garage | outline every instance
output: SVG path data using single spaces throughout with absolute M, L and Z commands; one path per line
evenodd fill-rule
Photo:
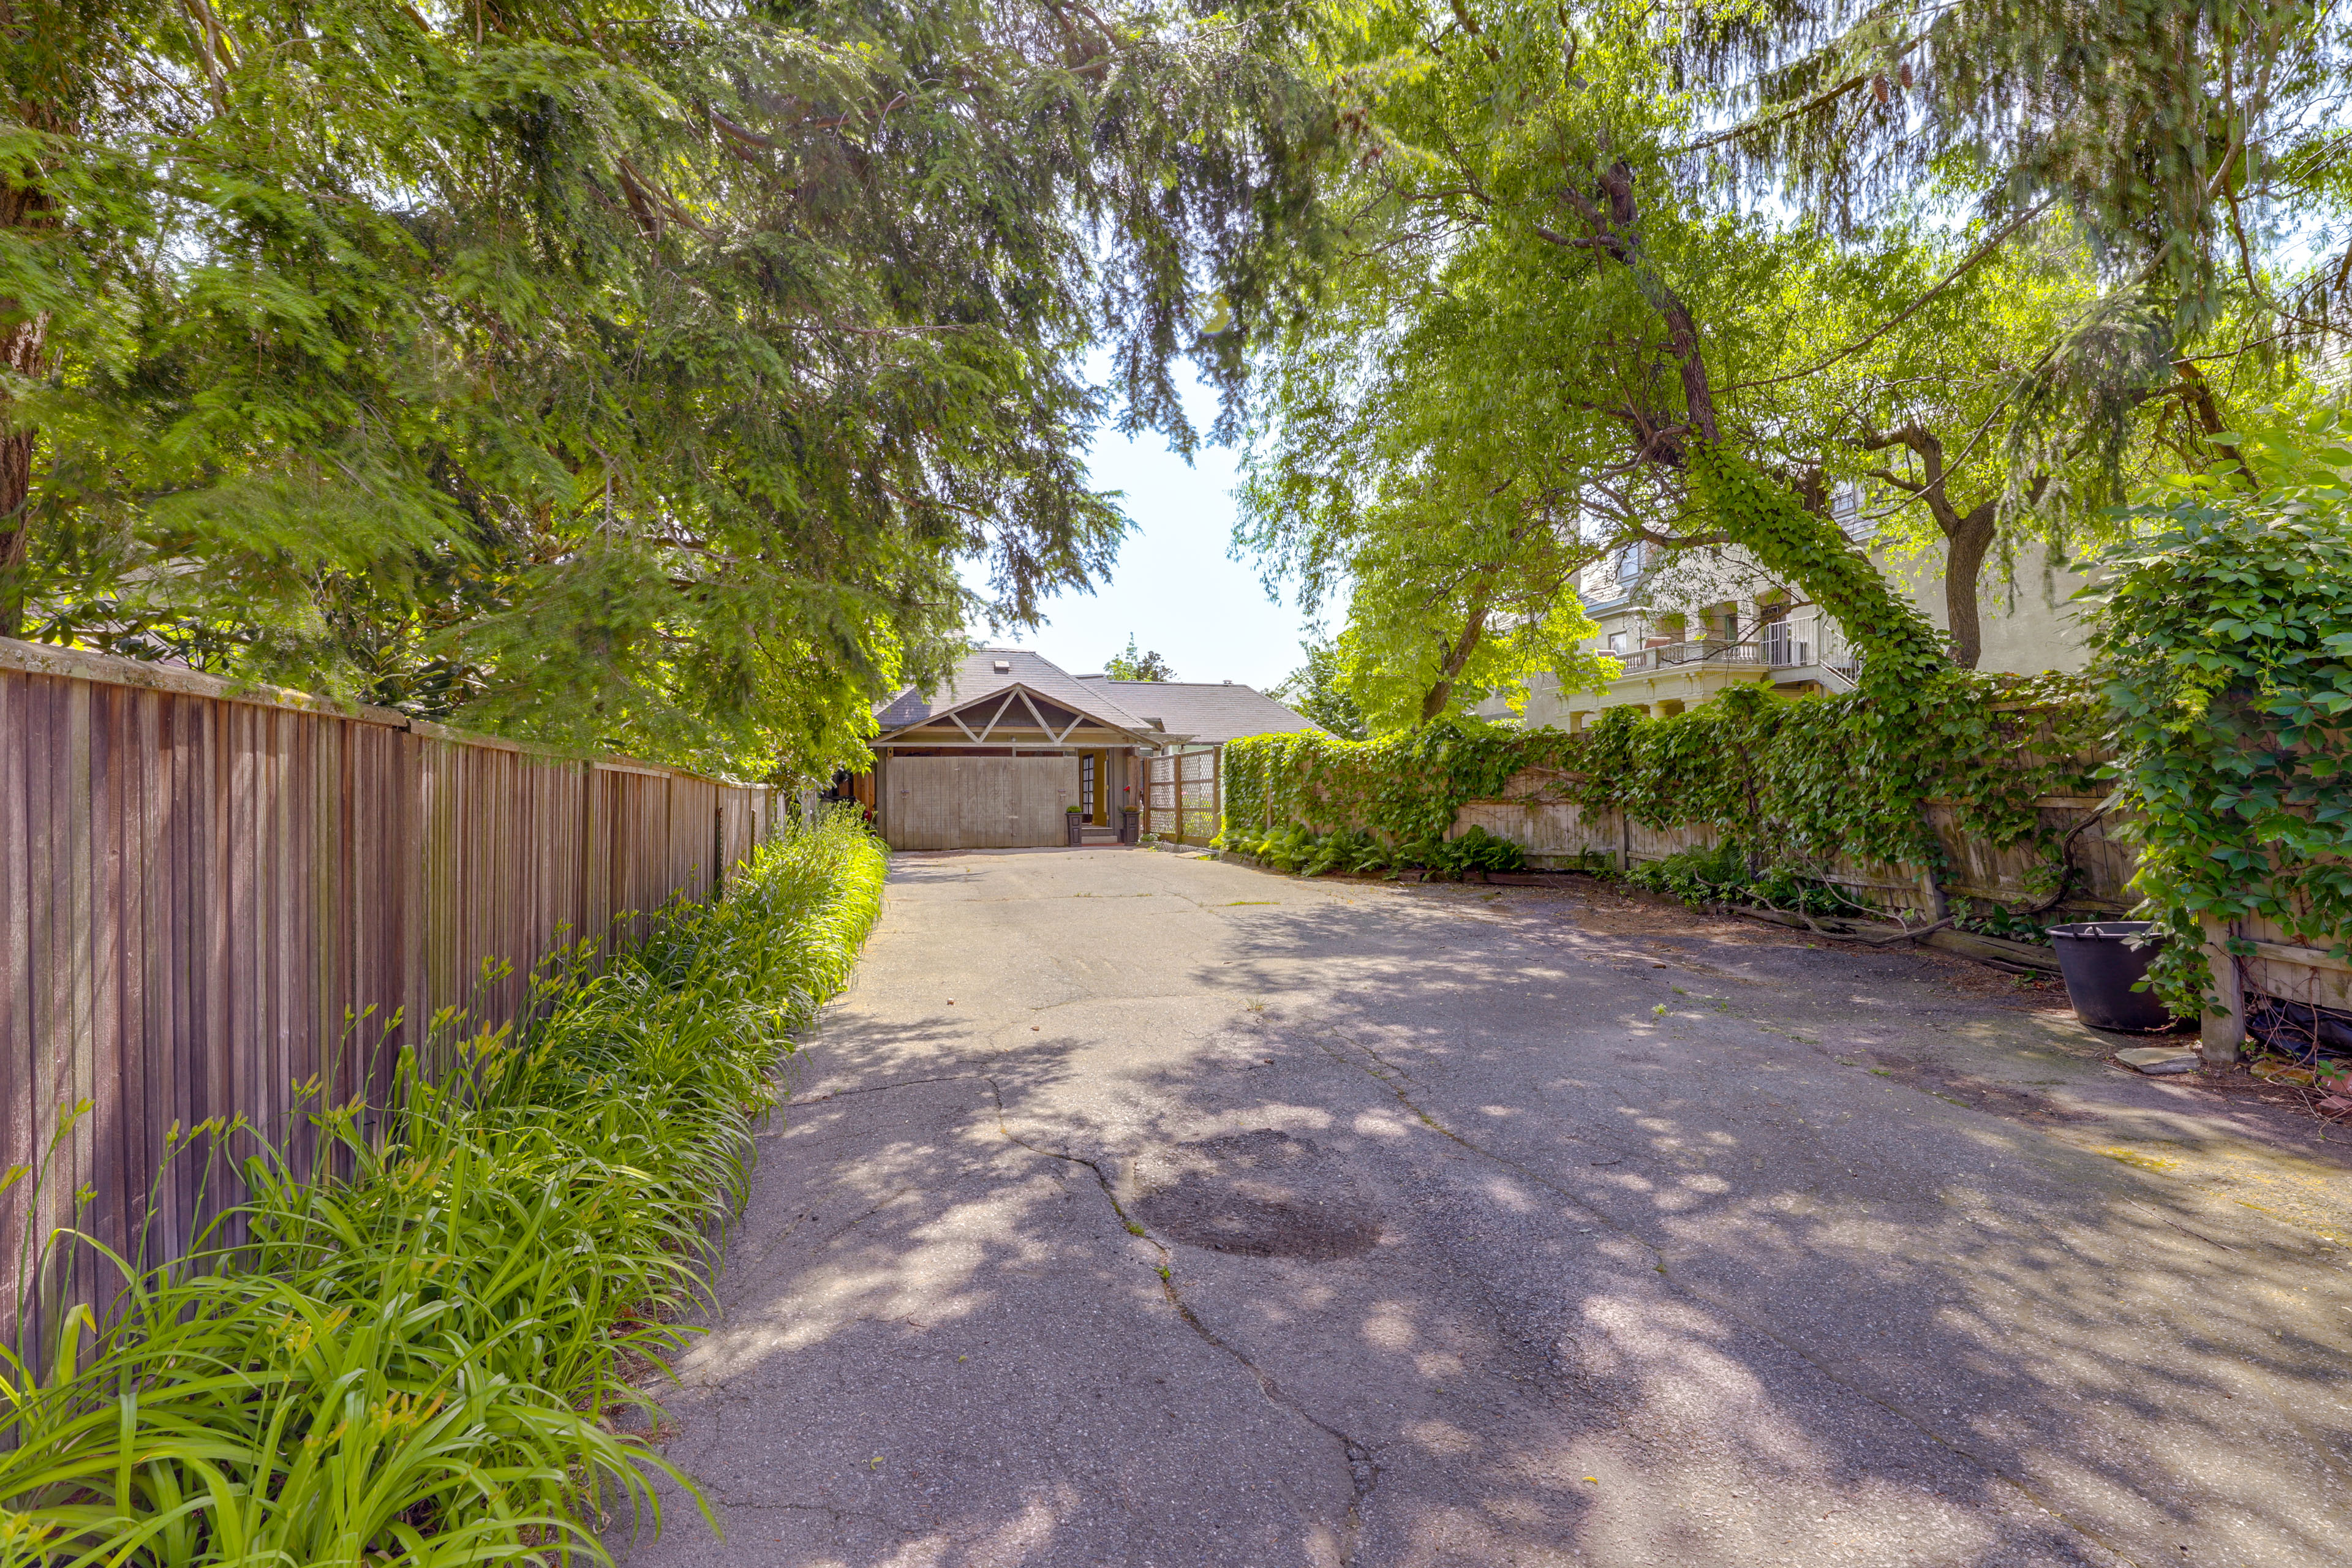
M 894 849 L 919 851 L 1024 848 L 1132 843 L 1139 830 L 1139 757 L 1183 736 L 1172 736 L 1154 719 L 1139 718 L 1033 652 L 982 647 L 968 654 L 936 692 L 909 686 L 875 707 L 874 771 L 850 780 L 852 797 L 869 809 L 878 832 Z
M 896 850 L 1050 847 L 1068 843 L 1067 809 L 1080 799 L 1081 759 L 1074 755 L 1035 756 L 968 755 L 900 755 L 890 757 L 881 781 L 887 805 L 880 815 L 886 841 Z

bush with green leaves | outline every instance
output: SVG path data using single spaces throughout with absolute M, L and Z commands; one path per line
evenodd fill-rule
M 1831 884 L 1771 866 L 1760 871 L 1751 869 L 1749 853 L 1735 841 L 1726 840 L 1712 847 L 1693 847 L 1634 867 L 1625 879 L 1633 885 L 1696 905 L 1742 904 L 1818 916 L 1873 913 L 1868 907 Z
M 310 1116 L 330 1173 L 305 1182 L 278 1158 L 248 1162 L 249 1200 L 211 1226 L 186 1259 L 137 1270 L 111 1315 L 71 1314 L 41 1355 L 0 1358 L 8 1405 L 0 1414 L 0 1562 L 156 1568 L 240 1563 L 323 1568 L 442 1568 L 468 1563 L 605 1560 L 596 1531 L 609 1502 L 634 1505 L 657 1526 L 653 1477 L 692 1483 L 612 1419 L 647 1398 L 626 1379 L 634 1363 L 663 1361 L 683 1343 L 674 1315 L 699 1291 L 713 1243 L 743 1195 L 754 1123 L 772 1105 L 774 1064 L 846 977 L 878 910 L 885 854 L 847 812 L 763 847 L 718 900 L 666 910 L 645 942 L 598 972 L 575 962 L 545 972 L 536 1022 L 466 1039 L 437 1082 L 404 1059 L 396 1103 L 375 1121 L 359 1106 L 320 1108 Z M 190 1154 L 236 1130 L 208 1125 L 182 1145 Z
M 2142 912 L 2172 936 L 2151 970 L 2156 992 L 2179 1014 L 2194 1016 L 2211 1001 L 2210 972 L 2199 954 L 2204 923 L 2260 920 L 2341 960 L 2352 952 L 2352 418 L 2328 413 L 2231 435 L 2240 459 L 2161 487 L 2134 510 L 2137 534 L 2105 555 L 2095 643 L 2116 728 L 2116 773 L 2134 804 Z
M 1643 862 L 1632 868 L 1624 879 L 1635 886 L 1695 903 L 1745 901 L 1751 879 L 1745 855 L 1728 841 L 1713 847 L 1697 847 L 1676 851 L 1659 859 Z
M 1756 858 L 1742 873 L 1757 900 L 1823 914 L 1855 906 L 1825 886 L 1835 861 L 1941 868 L 1941 850 L 1926 812 L 1929 800 L 1950 803 L 1961 831 L 2001 849 L 2031 843 L 2044 852 L 2040 879 L 2053 892 L 2066 874 L 2060 833 L 2044 824 L 2035 799 L 2091 791 L 2104 714 L 2080 680 L 2057 675 L 2031 678 L 1948 670 L 1916 679 L 1895 717 L 1885 700 L 1867 692 L 1790 700 L 1743 685 L 1683 714 L 1654 719 L 1630 707 L 1611 710 L 1582 732 L 1514 730 L 1475 720 L 1444 719 L 1421 729 L 1355 742 L 1317 734 L 1268 735 L 1234 741 L 1225 750 L 1224 804 L 1227 844 L 1307 841 L 1341 828 L 1366 837 L 1397 865 L 1444 865 L 1446 837 L 1464 802 L 1500 797 L 1516 774 L 1542 780 L 1544 792 L 1595 816 L 1616 810 L 1655 830 L 1705 825 Z
M 1286 873 L 1318 877 L 1333 871 L 1360 873 L 1397 868 L 1421 868 L 1438 876 L 1457 879 L 1472 871 L 1517 871 L 1526 868 L 1526 856 L 1520 846 L 1475 826 L 1455 838 L 1423 837 L 1391 847 L 1363 830 L 1343 827 L 1319 834 L 1295 824 L 1259 837 L 1228 832 L 1219 844 Z

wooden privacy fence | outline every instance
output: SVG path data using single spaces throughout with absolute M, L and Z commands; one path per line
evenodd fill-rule
M 1723 836 L 1710 824 L 1687 824 L 1664 830 L 1650 828 L 1617 810 L 1586 814 L 1561 791 L 1567 775 L 1527 768 L 1510 778 L 1500 798 L 1464 802 L 1447 837 L 1457 837 L 1475 826 L 1517 843 L 1537 865 L 1569 866 L 1597 861 L 1622 871 L 1686 848 L 1713 847 Z M 1929 801 L 1927 812 L 1948 867 L 1939 889 L 1922 868 L 1881 866 L 1842 859 L 1824 868 L 1824 879 L 1882 909 L 1940 917 L 1937 894 L 2019 907 L 2039 901 L 2031 878 L 2042 858 L 2030 843 L 2000 849 L 1960 831 L 1958 810 L 1948 803 Z M 2282 925 L 2252 917 L 2223 929 L 2209 928 L 2209 958 L 2216 963 L 2216 994 L 2239 1001 L 2241 1011 L 2207 1029 L 2208 1044 L 2233 1053 L 2243 1035 L 2242 1000 L 2246 994 L 2352 1012 L 2352 965 L 2326 949 L 2294 943 Z M 2103 811 L 2100 796 L 2044 796 L 2034 801 L 2044 828 L 2060 834 L 2079 827 L 2067 850 L 2074 875 L 2055 912 L 2078 921 L 2121 915 L 2136 901 L 2128 888 L 2135 855 L 2121 835 L 2130 817 L 2126 810 Z M 2241 958 L 2221 951 L 2223 942 L 2240 942 L 2252 951 Z
M 0 639 L 0 1157 L 36 1167 L 57 1143 L 35 1212 L 25 1180 L 0 1194 L 0 1285 L 13 1300 L 24 1238 L 73 1222 L 123 1256 L 177 1257 L 204 1220 L 236 1196 L 197 1159 L 165 1160 L 172 1131 L 240 1116 L 268 1138 L 285 1138 L 309 1082 L 326 1103 L 382 1099 L 398 1056 L 444 1008 L 465 1008 L 473 1026 L 513 1022 L 527 1005 L 532 967 L 567 941 L 625 939 L 672 896 L 704 897 L 775 826 L 775 793 L 615 757 L 587 756 L 465 734 L 387 710 L 349 707 L 163 666 Z M 41 1316 L 111 1293 L 86 1251 L 41 1285 Z M 288 1156 L 305 1171 L 310 1152 L 289 1139 Z
M 1713 847 L 1724 837 L 1718 827 L 1700 822 L 1654 829 L 1618 809 L 1587 813 L 1567 796 L 1568 775 L 1531 767 L 1511 776 L 1500 798 L 1464 802 L 1447 836 L 1458 837 L 1475 825 L 1519 844 L 1534 865 L 1569 866 L 1597 862 L 1622 871 L 1685 849 Z M 2059 832 L 2081 826 L 2068 852 L 2074 874 L 2060 909 L 2079 919 L 2119 914 L 2133 901 L 2126 888 L 2133 865 L 2130 850 L 2108 831 L 2121 826 L 2120 813 L 2100 814 L 2098 798 L 2050 796 L 2034 802 L 2044 826 Z M 2028 881 L 2042 861 L 2032 845 L 2021 844 L 2001 851 L 1960 831 L 1957 809 L 1948 803 L 1929 802 L 1927 814 L 1948 867 L 1939 890 L 1948 897 L 1970 897 L 2011 905 L 2036 901 Z M 1822 868 L 1822 879 L 1880 909 L 1937 916 L 1937 889 L 1922 868 L 1838 860 Z
M 1222 746 L 1145 759 L 1145 798 L 1141 832 L 1189 844 L 1206 845 L 1220 833 L 1222 819 Z

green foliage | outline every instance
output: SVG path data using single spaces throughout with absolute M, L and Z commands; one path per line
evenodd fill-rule
M 1106 672 L 1110 679 L 1123 681 L 1163 682 L 1176 680 L 1176 673 L 1164 658 L 1155 651 L 1139 653 L 1136 639 L 1132 635 L 1123 653 L 1113 655 L 1106 663 Z
M 2210 995 L 2210 976 L 2198 953 L 2203 922 L 2258 918 L 2282 928 L 2291 940 L 2346 955 L 2352 922 L 2352 429 L 2340 413 L 2233 433 L 2244 461 L 2179 479 L 2148 496 L 2132 514 L 2142 532 L 2107 554 L 2094 645 L 2116 726 L 2115 771 L 2135 806 L 2140 851 L 2136 883 L 2147 914 L 2173 936 L 2153 969 L 2158 992 L 2180 1014 L 2195 1014 Z
M 1388 845 L 1367 831 L 1342 826 L 1321 834 L 1294 824 L 1261 837 L 1229 831 L 1218 840 L 1221 847 L 1244 854 L 1286 873 L 1313 877 L 1335 871 L 1360 873 L 1396 868 L 1420 868 L 1438 877 L 1457 879 L 1471 871 L 1517 871 L 1527 866 L 1522 847 L 1477 826 L 1455 838 L 1423 838 L 1401 845 Z
M 2095 247 L 2105 296 L 2055 333 L 2019 392 L 2027 407 L 2017 434 L 2037 450 L 2121 446 L 2131 421 L 2200 340 L 2244 353 L 2286 331 L 2326 331 L 2324 298 L 2346 294 L 2339 257 L 2310 256 L 2317 214 L 2343 210 L 2340 110 L 2345 82 L 2346 20 L 2334 9 L 2272 0 L 2147 0 L 2126 6 L 1968 3 L 1897 6 L 1842 1 L 1823 6 L 1770 4 L 1682 30 L 1670 46 L 1685 80 L 1741 117 L 1705 142 L 1745 186 L 1809 208 L 1822 223 L 1844 228 L 1913 214 L 1925 190 L 1955 205 L 2007 214 L 2053 202 Z M 2281 303 L 2298 272 L 2307 288 L 2293 310 Z
M 1450 839 L 1421 842 L 1406 847 L 1409 855 L 1443 874 L 1458 876 L 1466 871 L 1511 872 L 1524 869 L 1527 863 L 1523 849 L 1516 842 L 1493 835 L 1482 826 L 1474 826 L 1464 834 Z
M 1441 841 L 1452 826 L 1461 801 L 1495 795 L 1548 731 L 1528 735 L 1473 719 L 1447 718 L 1421 729 L 1356 742 L 1311 734 L 1272 734 L 1229 742 L 1224 752 L 1223 799 L 1225 840 L 1238 847 L 1244 837 L 1297 826 L 1312 833 L 1342 826 L 1368 833 L 1391 851 Z
M 1930 799 L 1951 804 L 1960 831 L 2001 848 L 2029 842 L 2045 850 L 2044 887 L 2055 893 L 2065 872 L 2055 838 L 2041 825 L 2035 797 L 2087 791 L 2103 717 L 2078 680 L 1976 675 L 1947 668 L 1917 683 L 1894 721 L 1874 694 L 1786 699 L 1738 687 L 1685 713 L 1658 720 L 1619 707 L 1580 733 L 1512 731 L 1471 721 L 1444 721 L 1416 731 L 1353 743 L 1313 736 L 1257 736 L 1225 748 L 1226 842 L 1240 847 L 1297 829 L 1310 835 L 1342 827 L 1367 834 L 1394 858 L 1444 838 L 1464 801 L 1498 798 L 1513 775 L 1527 772 L 1550 795 L 1596 815 L 1616 809 L 1655 829 L 1704 824 L 1738 848 L 1738 879 L 1758 900 L 1798 908 L 1835 860 L 1938 870 L 1942 854 L 1924 809 Z M 1676 871 L 1727 887 L 1734 879 L 1714 861 Z
M 1617 660 L 1583 648 L 1598 628 L 1582 612 L 1577 593 L 1521 554 L 1475 563 L 1465 572 L 1454 562 L 1436 560 L 1422 545 L 1435 542 L 1448 557 L 1462 550 L 1465 530 L 1415 527 L 1391 538 L 1367 542 L 1355 557 L 1349 625 L 1335 645 L 1344 688 L 1375 734 L 1412 728 L 1444 715 L 1464 715 L 1491 697 L 1503 696 L 1515 712 L 1523 710 L 1531 676 L 1549 672 L 1568 690 L 1598 688 L 1622 671 Z M 1457 583 L 1453 592 L 1432 586 L 1451 578 Z M 1506 592 L 1497 585 L 1506 577 L 1517 587 Z
M 1262 20 L 1133 5 L 1067 9 L 1049 0 L 950 0 L 838 7 L 533 1 L 420 8 L 397 0 L 32 3 L 0 36 L 12 93 L 0 155 L 0 633 L 82 643 L 385 704 L 467 727 L 756 774 L 780 763 L 819 772 L 861 756 L 869 699 L 950 666 L 968 621 L 1032 622 L 1044 597 L 1100 577 L 1126 524 L 1084 471 L 1086 432 L 1109 416 L 1195 446 L 1170 366 L 1186 356 L 1229 392 L 1239 384 L 1238 337 L 1207 322 L 1247 321 L 1313 261 L 1244 255 L 1265 224 L 1311 235 L 1314 161 L 1329 119 L 1292 88 Z M 984 568 L 983 598 L 961 587 L 960 557 Z M 1091 353 L 1112 366 L 1108 389 L 1089 384 Z
M 1742 903 L 1819 915 L 1867 912 L 1865 907 L 1840 889 L 1775 866 L 1758 875 L 1750 870 L 1748 855 L 1735 842 L 1727 840 L 1711 847 L 1691 847 L 1636 866 L 1625 879 L 1633 885 L 1694 904 Z
M 494 1562 L 607 1560 L 598 1534 L 608 1504 L 633 1504 L 658 1521 L 652 1476 L 692 1483 L 610 1420 L 617 1409 L 651 1406 L 628 1380 L 630 1358 L 664 1361 L 683 1341 L 669 1317 L 698 1292 L 711 1233 L 741 1202 L 754 1119 L 770 1105 L 775 1058 L 845 981 L 878 909 L 885 855 L 847 813 L 764 847 L 720 900 L 667 910 L 643 945 L 595 974 L 576 964 L 547 973 L 540 1022 L 466 1041 L 456 1070 L 435 1084 L 404 1060 L 397 1109 L 379 1126 L 355 1106 L 320 1109 L 311 1119 L 340 1163 L 311 1182 L 274 1159 L 249 1161 L 250 1202 L 211 1226 L 188 1260 L 141 1274 L 102 1328 L 79 1312 L 43 1359 L 7 1360 L 0 1525 L 7 1561 L 161 1568 L 227 1563 L 438 1568 Z M 190 1143 L 218 1146 L 239 1130 L 207 1124 Z
M 1265 348 L 1278 397 L 1256 428 L 1236 542 L 1313 602 L 1350 586 L 1349 637 L 1361 654 L 1353 690 L 1376 729 L 1423 722 L 1549 668 L 1568 690 L 1589 688 L 1614 672 L 1582 643 L 1581 574 L 1621 546 L 1745 548 L 1754 568 L 1831 612 L 1889 679 L 1943 654 L 1927 626 L 1855 551 L 1825 506 L 1824 477 L 1849 470 L 1854 416 L 1836 395 L 1816 397 L 1802 367 L 1823 355 L 1825 322 L 1864 331 L 1906 309 L 1926 267 L 1907 226 L 1880 239 L 1894 258 L 1843 259 L 1820 232 L 1720 208 L 1671 151 L 1709 111 L 1675 80 L 1656 19 L 1633 14 L 1392 0 L 1331 12 L 1329 79 L 1366 126 L 1350 193 L 1359 203 L 1328 298 Z M 1622 177 L 1622 209 L 1604 220 L 1599 183 Z M 1932 311 L 1913 331 L 1943 331 L 1962 317 Z M 1481 40 L 1458 50 L 1437 41 L 1458 27 Z
M 1318 307 L 1260 342 L 1278 399 L 1258 420 L 1237 542 L 1311 597 L 1363 583 L 1350 619 L 1383 679 L 1422 684 L 1490 599 L 1535 625 L 1574 554 L 1643 540 L 1671 553 L 1735 545 L 1726 571 L 1754 572 L 1826 610 L 1879 673 L 1890 721 L 1943 647 L 1823 516 L 1832 483 L 1869 479 L 1891 533 L 1951 564 L 1947 607 L 1963 664 L 1975 663 L 1978 572 L 2037 535 L 2055 548 L 2105 535 L 2119 487 L 2168 447 L 2209 457 L 2221 420 L 2291 389 L 2280 344 L 2340 342 L 2350 266 L 2336 251 L 2348 183 L 2330 110 L 2344 85 L 2344 19 L 2293 5 L 2022 9 L 1991 1 L 1945 6 L 1542 7 L 1473 0 L 1353 0 L 1312 10 L 1315 56 L 1352 130 L 1342 180 L 1350 212 Z M 1496 548 L 1524 530 L 1539 550 Z
M 1238 850 L 1286 873 L 1314 876 L 1332 871 L 1362 872 L 1387 869 L 1392 863 L 1388 851 L 1368 834 L 1344 828 L 1319 835 L 1296 824 L 1259 838 L 1244 837 L 1222 842 L 1223 847 Z
M 1938 637 L 1926 618 L 1856 549 L 1830 518 L 1806 507 L 1784 484 L 1772 482 L 1726 447 L 1709 444 L 1695 447 L 1690 459 L 1693 496 L 1723 532 L 1740 542 L 1767 572 L 1799 585 L 1809 598 L 1830 608 L 1856 648 L 1864 651 L 1863 683 L 1883 704 L 1896 705 L 1925 679 L 1947 664 Z
M 1308 643 L 1305 647 L 1307 662 L 1267 693 L 1339 739 L 1366 740 L 1370 731 L 1363 712 L 1346 686 L 1344 660 L 1338 647 L 1331 643 Z

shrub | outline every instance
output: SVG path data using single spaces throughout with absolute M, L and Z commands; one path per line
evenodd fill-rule
M 1315 876 L 1332 871 L 1362 872 L 1395 868 L 1423 868 L 1441 876 L 1459 877 L 1468 871 L 1510 871 L 1523 868 L 1527 861 L 1522 847 L 1476 826 L 1452 841 L 1425 837 L 1391 849 L 1366 831 L 1343 827 L 1320 835 L 1297 824 L 1257 838 L 1228 830 L 1218 841 L 1219 847 L 1243 853 L 1286 873 Z
M 1727 841 L 1714 847 L 1687 848 L 1635 867 L 1627 879 L 1632 884 L 1695 904 L 1740 903 L 1816 915 L 1857 914 L 1873 911 L 1832 884 L 1801 876 L 1783 867 L 1770 866 L 1751 875 L 1748 855 L 1737 844 Z
M 1311 733 L 1247 737 L 1227 745 L 1223 803 L 1229 830 L 1244 837 L 1349 829 L 1397 847 L 1397 863 L 1454 867 L 1445 838 L 1464 802 L 1499 796 L 1513 775 L 1531 771 L 1549 795 L 1595 816 L 1616 810 L 1654 829 L 1705 824 L 1755 852 L 1780 902 L 1822 908 L 1826 872 L 1839 860 L 1938 867 L 1943 856 L 1926 813 L 1927 801 L 1949 802 L 1960 831 L 2000 849 L 2030 843 L 2043 859 L 2036 877 L 2053 891 L 2065 875 L 2062 830 L 2042 820 L 2036 799 L 2089 792 L 2103 712 L 2078 679 L 1946 672 L 1911 681 L 1899 702 L 1881 693 L 1788 699 L 1740 685 L 1686 712 L 1661 719 L 1617 707 L 1580 732 L 1507 730 L 1475 719 L 1444 718 L 1421 729 L 1359 743 Z
M 456 1047 L 456 1068 L 433 1083 L 403 1059 L 395 1103 L 378 1123 L 355 1104 L 310 1113 L 340 1172 L 302 1182 L 278 1159 L 248 1162 L 249 1200 L 212 1226 L 189 1258 L 137 1273 L 103 1327 L 85 1310 L 70 1316 L 45 1357 L 4 1361 L 10 1407 L 0 1419 L 0 1561 L 159 1567 L 236 1563 L 349 1568 L 606 1558 L 593 1528 L 612 1495 L 657 1519 L 650 1475 L 689 1481 L 609 1418 L 646 1398 L 624 1379 L 633 1355 L 660 1362 L 682 1343 L 668 1318 L 700 1289 L 713 1237 L 742 1198 L 754 1120 L 771 1106 L 773 1064 L 847 974 L 878 910 L 884 855 L 845 811 L 762 848 L 719 900 L 666 910 L 644 942 L 595 973 L 578 950 L 542 976 L 534 1024 L 476 1035 Z M 185 1147 L 236 1131 L 214 1125 Z
M 2146 914 L 2170 936 L 2151 968 L 2153 989 L 2179 1015 L 2197 1016 L 2210 1001 L 2210 976 L 2200 950 L 2204 925 L 2256 919 L 2284 930 L 2287 940 L 2352 956 L 2352 417 L 2324 412 L 2305 424 L 2249 429 L 2232 438 L 2263 488 L 2255 490 L 2232 464 L 2154 489 L 2134 511 L 2135 535 L 2107 554 L 2094 644 L 2116 725 L 2116 772 L 2134 805 L 2139 852 L 2135 884 Z

